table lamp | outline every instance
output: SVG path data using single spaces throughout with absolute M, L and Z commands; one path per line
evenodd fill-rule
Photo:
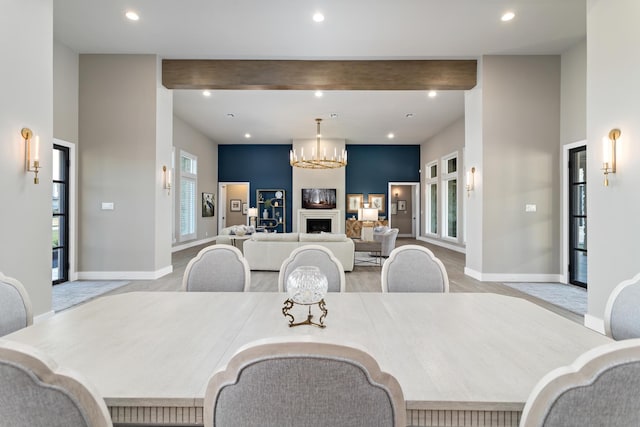
M 361 220 L 363 221 L 361 235 L 362 240 L 367 241 L 373 241 L 373 231 L 374 223 L 378 218 L 378 208 L 362 208 L 362 216 Z

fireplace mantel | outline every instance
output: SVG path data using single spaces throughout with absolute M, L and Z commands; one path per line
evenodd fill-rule
M 300 233 L 307 233 L 307 219 L 331 219 L 331 228 L 333 233 L 342 233 L 344 232 L 342 228 L 343 221 L 340 221 L 340 209 L 298 209 L 298 228 Z

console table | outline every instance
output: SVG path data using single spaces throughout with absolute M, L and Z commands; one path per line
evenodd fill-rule
M 361 236 L 362 225 L 363 221 L 351 219 L 347 219 L 346 222 L 346 226 L 345 228 L 347 237 L 352 238 L 360 238 Z M 381 226 L 388 226 L 388 220 L 378 220 L 374 222 L 374 227 Z
M 328 312 L 325 329 L 310 327 L 290 328 L 281 311 L 286 296 L 280 293 L 174 292 L 137 292 L 104 297 L 56 315 L 2 338 L 31 345 L 47 353 L 60 365 L 76 371 L 85 376 L 104 398 L 115 424 L 125 424 L 199 426 L 203 424 L 203 397 L 208 380 L 213 372 L 224 367 L 237 350 L 248 343 L 267 338 L 290 337 L 325 340 L 336 343 L 363 347 L 377 360 L 382 370 L 398 378 L 406 401 L 408 424 L 414 426 L 517 426 L 523 406 L 534 385 L 550 370 L 572 363 L 579 355 L 592 348 L 612 341 L 608 338 L 525 300 L 493 294 L 454 293 L 440 294 L 414 293 L 329 293 L 326 298 Z

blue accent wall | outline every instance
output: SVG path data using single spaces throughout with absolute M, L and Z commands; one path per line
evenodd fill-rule
M 289 151 L 292 145 L 218 145 L 218 182 L 250 182 L 250 206 L 256 206 L 255 193 L 256 189 L 276 189 L 281 188 L 286 191 L 287 217 L 287 232 L 291 232 L 292 204 L 292 169 L 289 163 Z M 363 194 L 366 203 L 369 194 L 385 194 L 388 204 L 388 182 L 420 182 L 420 145 L 346 145 L 349 163 L 346 169 L 346 193 Z
M 363 194 L 364 202 L 368 201 L 368 194 L 385 194 L 386 203 L 388 203 L 388 182 L 420 182 L 420 145 L 347 145 L 348 157 L 348 165 L 346 171 L 346 194 Z M 390 214 L 385 212 L 386 216 Z
M 290 145 L 218 145 L 218 182 L 250 182 L 250 201 L 249 206 L 256 207 L 256 189 L 284 189 L 287 209 L 287 233 L 292 231 L 292 214 L 291 210 L 292 202 L 291 194 L 292 188 L 292 169 L 289 163 L 289 152 L 293 146 Z

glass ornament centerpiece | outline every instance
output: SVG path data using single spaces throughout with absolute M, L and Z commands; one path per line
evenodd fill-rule
M 313 325 L 323 328 L 326 326 L 323 322 L 328 312 L 326 306 L 324 299 L 328 289 L 328 282 L 326 277 L 317 266 L 299 266 L 288 277 L 286 282 L 288 297 L 282 310 L 284 316 L 288 318 L 290 327 L 302 325 Z M 294 316 L 289 311 L 296 305 L 304 305 L 308 306 L 308 310 L 307 319 L 297 323 Z M 310 309 L 317 304 L 322 314 L 317 322 L 312 321 L 313 315 Z

